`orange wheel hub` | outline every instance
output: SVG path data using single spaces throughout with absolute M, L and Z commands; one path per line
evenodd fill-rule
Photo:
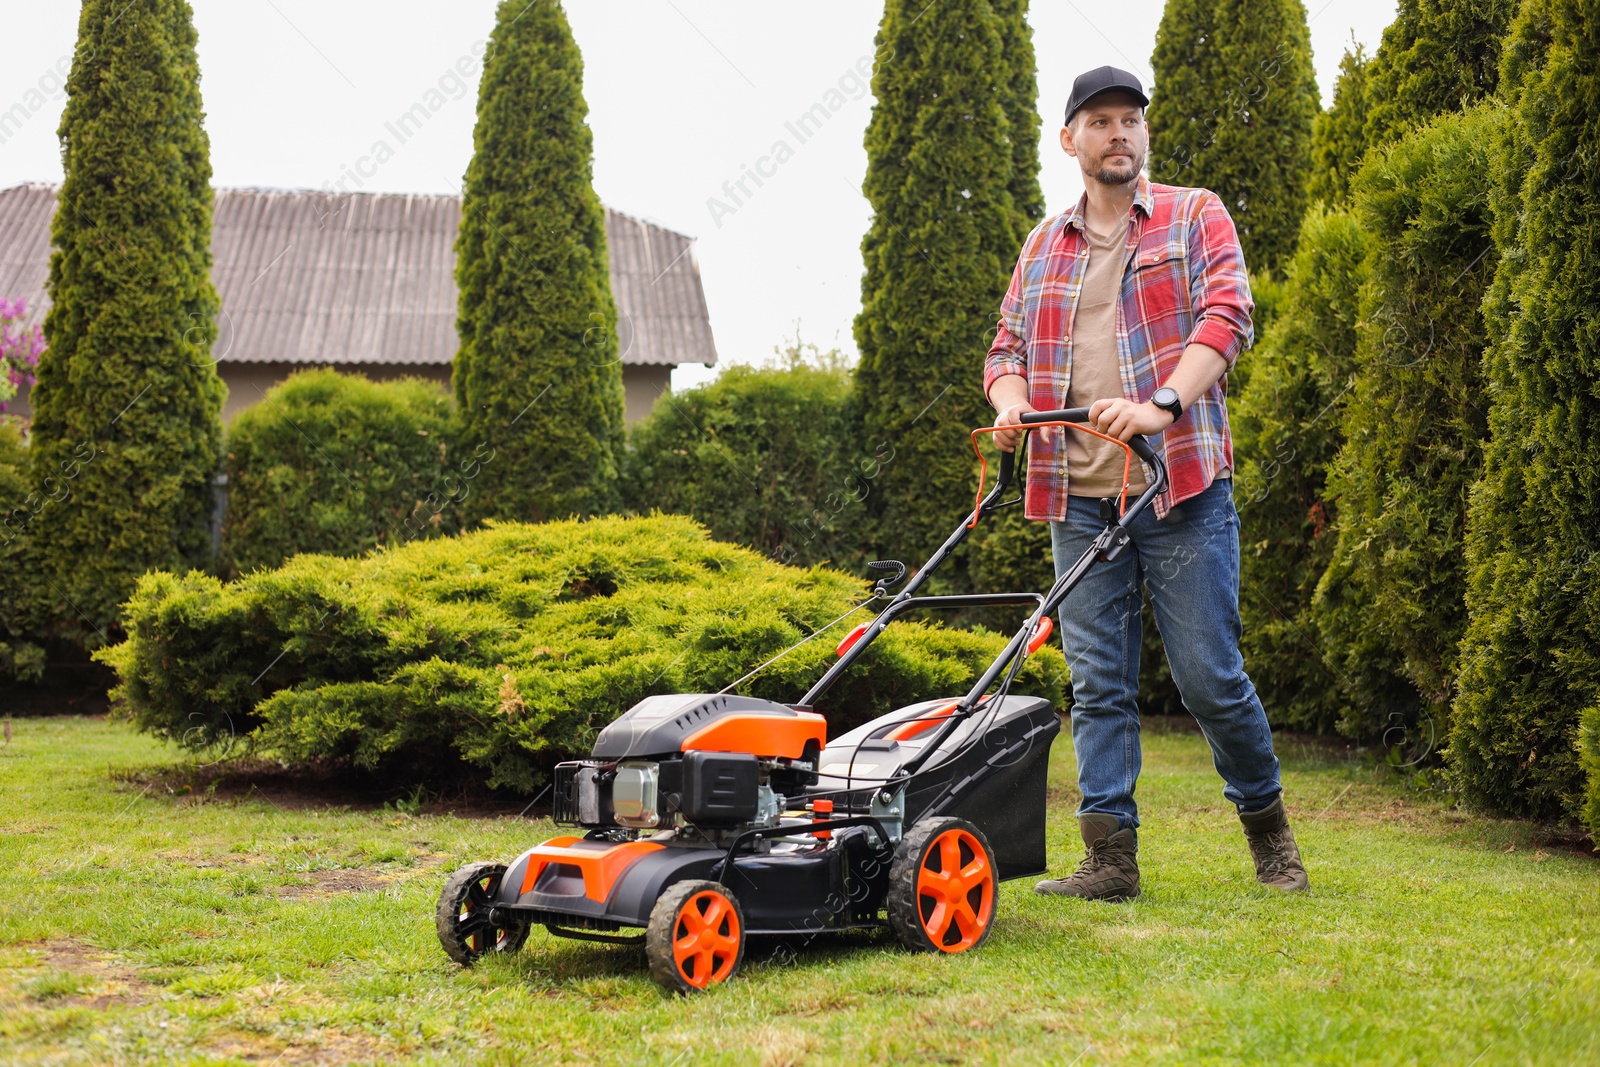
M 925 933 L 932 945 L 947 953 L 963 952 L 977 943 L 993 918 L 995 894 L 994 872 L 990 859 L 976 837 L 964 829 L 952 828 L 935 838 L 924 853 L 917 875 L 918 910 Z
M 682 978 L 691 986 L 702 989 L 713 983 L 721 982 L 731 975 L 739 956 L 741 932 L 738 915 L 728 899 L 715 891 L 707 890 L 691 896 L 679 911 L 673 931 L 672 948 L 675 964 Z

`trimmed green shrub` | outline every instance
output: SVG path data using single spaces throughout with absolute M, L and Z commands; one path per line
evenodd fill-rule
M 1148 112 L 1151 137 L 1150 176 L 1157 182 L 1208 188 L 1219 195 L 1233 217 L 1249 268 L 1259 271 L 1280 271 L 1290 256 L 1304 207 L 1312 121 L 1320 108 L 1304 5 L 1300 0 L 1167 0 L 1151 62 L 1156 76 Z
M 787 568 L 744 548 L 714 541 L 688 517 L 657 516 L 501 525 L 458 537 L 427 540 L 359 559 L 299 555 L 277 571 L 258 571 L 228 585 L 201 574 L 149 574 L 127 606 L 129 640 L 97 655 L 120 675 L 112 699 L 142 729 L 198 748 L 241 738 L 292 763 L 337 759 L 401 779 L 471 772 L 495 787 L 532 790 L 556 760 L 587 753 L 596 731 L 647 694 L 716 691 L 865 599 L 868 583 L 824 568 Z M 964 689 L 1004 643 L 998 635 L 906 623 L 894 625 L 820 704 L 834 734 L 899 705 Z M 820 674 L 851 619 L 741 685 L 738 691 L 791 702 Z M 1060 702 L 1063 657 L 1048 647 L 1030 660 L 1016 688 Z
M 151 569 L 181 570 L 210 563 L 214 478 L 221 458 L 221 409 L 225 391 L 210 354 L 218 300 L 211 283 L 211 179 L 190 7 L 186 0 L 85 0 L 59 133 L 65 175 L 53 224 L 46 339 L 32 396 L 33 486 L 45 503 L 29 527 L 45 581 L 39 586 L 55 630 L 90 649 L 109 639 L 119 622 L 119 609 L 140 575 Z
M 1445 115 L 1395 143 L 1370 150 L 1354 189 L 1357 214 L 1377 249 L 1362 301 L 1355 386 L 1345 407 L 1345 442 L 1329 473 L 1328 491 L 1336 503 L 1337 541 L 1317 593 L 1315 612 L 1329 667 L 1355 681 L 1376 664 L 1396 664 L 1410 686 L 1378 693 L 1361 684 L 1351 692 L 1351 718 L 1341 728 L 1356 737 L 1389 733 L 1388 747 L 1399 745 L 1413 758 L 1436 747 L 1447 721 L 1465 615 L 1464 531 L 1468 490 L 1481 466 L 1482 444 L 1487 433 L 1482 366 L 1484 327 L 1477 310 L 1494 269 L 1487 190 L 1483 182 L 1502 112 L 1488 105 L 1463 115 Z
M 1381 43 L 1367 74 L 1367 112 L 1363 138 L 1369 147 L 1392 141 L 1441 113 L 1461 111 L 1496 93 L 1501 44 L 1517 8 L 1517 0 L 1400 0 L 1394 21 L 1384 31 Z
M 532 521 L 614 511 L 621 504 L 616 480 L 624 441 L 623 390 L 616 332 L 617 314 L 610 289 L 603 209 L 592 187 L 592 140 L 582 88 L 582 59 L 560 4 L 501 0 L 484 68 L 456 248 L 460 342 L 452 377 L 462 428 L 464 454 L 483 455 L 473 492 L 463 505 L 468 522 L 490 517 Z
M 783 369 L 730 366 L 710 384 L 659 399 L 651 414 L 632 427 L 623 490 L 628 507 L 643 514 L 653 510 L 693 516 L 718 540 L 746 545 L 779 562 L 806 566 L 827 561 L 847 570 L 858 570 L 865 543 L 865 499 L 879 470 L 894 454 L 858 454 L 854 445 L 858 424 L 847 369 L 797 365 Z
M 242 411 L 229 429 L 227 441 L 228 504 L 223 529 L 221 569 L 225 577 L 278 565 L 292 555 L 308 552 L 351 555 L 457 529 L 459 505 L 472 491 L 470 479 L 450 461 L 451 403 L 448 393 L 437 384 L 413 378 L 377 383 L 360 376 L 318 369 L 299 371 L 272 388 L 261 402 Z
M 1331 208 L 1341 206 L 1348 201 L 1351 181 L 1360 167 L 1367 145 L 1364 131 L 1369 103 L 1367 92 L 1367 77 L 1373 62 L 1359 43 L 1344 53 L 1331 107 L 1317 115 L 1312 126 L 1311 165 L 1307 181 L 1307 194 L 1310 201 L 1320 201 Z
M 16 424 L 0 419 L 0 505 L 5 509 L 0 515 L 0 677 L 34 682 L 42 677 L 45 659 L 43 650 L 29 640 L 37 631 L 36 563 L 28 530 L 40 502 L 31 492 L 30 453 Z
M 1469 622 L 1460 649 L 1460 675 L 1446 758 L 1450 780 L 1474 806 L 1536 818 L 1577 818 L 1584 812 L 1586 780 L 1579 754 L 1579 712 L 1600 703 L 1600 561 L 1595 552 L 1600 520 L 1600 479 L 1596 479 L 1595 442 L 1600 439 L 1600 251 L 1593 237 L 1600 183 L 1600 28 L 1591 9 L 1569 0 L 1529 0 L 1506 42 L 1501 84 L 1510 108 L 1491 170 L 1499 267 L 1484 306 L 1490 341 L 1486 365 L 1490 436 L 1480 481 L 1472 490 L 1467 541 Z
M 876 39 L 878 57 L 872 81 L 876 102 L 866 134 L 868 166 L 862 189 L 873 207 L 873 219 L 863 242 L 862 309 L 854 324 L 860 355 L 855 384 L 868 443 L 892 449 L 893 459 L 883 464 L 868 505 L 875 520 L 875 553 L 905 560 L 924 560 L 946 537 L 974 492 L 973 462 L 966 433 L 994 419 L 982 390 L 981 359 L 1027 227 L 1012 199 L 1013 155 L 996 149 L 1013 138 L 1003 99 L 1015 96 L 1015 75 L 988 0 L 958 0 L 930 6 L 923 0 L 888 0 Z M 935 589 L 965 588 L 967 550 L 961 551 L 933 579 Z
M 1274 724 L 1296 729 L 1330 733 L 1338 720 L 1345 693 L 1324 664 L 1310 607 L 1314 590 L 1331 554 L 1333 510 L 1325 490 L 1325 471 L 1343 442 L 1344 404 L 1354 377 L 1358 296 L 1367 277 L 1369 240 L 1349 212 L 1328 211 L 1317 203 L 1307 212 L 1286 278 L 1286 291 L 1280 312 L 1247 359 L 1255 366 L 1231 413 L 1237 463 L 1235 498 L 1240 521 L 1242 649 L 1249 673 Z
M 973 546 L 969 568 L 973 589 L 982 592 L 1025 590 L 1045 591 L 1055 580 L 1049 523 L 1026 520 L 1020 504 L 990 517 L 974 531 L 971 539 Z M 960 517 L 959 513 L 951 517 L 952 530 Z M 1014 491 L 1019 496 L 1023 491 L 1023 485 L 1019 484 Z

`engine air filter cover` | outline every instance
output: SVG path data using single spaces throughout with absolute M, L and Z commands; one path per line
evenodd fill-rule
M 753 755 L 691 751 L 683 756 L 681 810 L 686 820 L 695 824 L 748 822 L 756 818 L 759 808 L 759 769 L 757 760 Z

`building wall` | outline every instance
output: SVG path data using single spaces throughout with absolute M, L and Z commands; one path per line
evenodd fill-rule
M 631 425 L 650 413 L 657 398 L 662 394 L 670 391 L 671 365 L 625 365 L 623 369 L 623 379 L 625 394 L 625 421 Z
M 294 371 L 309 365 L 301 363 L 275 362 L 250 363 L 226 362 L 218 365 L 221 375 L 229 390 L 222 417 L 228 423 L 242 410 L 260 401 L 271 387 Z M 648 414 L 659 394 L 670 391 L 671 365 L 628 365 L 623 368 L 626 421 L 631 424 Z M 450 364 L 346 364 L 333 367 L 346 373 L 358 373 L 376 381 L 386 381 L 409 375 L 437 382 L 449 388 Z M 8 404 L 8 414 L 30 419 L 29 389 L 24 385 Z

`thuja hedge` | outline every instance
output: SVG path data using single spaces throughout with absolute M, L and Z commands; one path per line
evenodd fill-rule
M 1390 144 L 1372 148 L 1352 185 L 1356 214 L 1375 247 L 1356 332 L 1355 379 L 1340 422 L 1345 441 L 1327 472 L 1327 493 L 1335 503 L 1336 539 L 1312 606 L 1326 662 L 1351 691 L 1353 707 L 1343 728 L 1353 736 L 1384 736 L 1386 745 L 1431 751 L 1448 720 L 1465 617 L 1464 529 L 1469 488 L 1481 469 L 1483 441 L 1488 435 L 1483 371 L 1484 324 L 1478 309 L 1498 259 L 1491 247 L 1487 175 L 1503 110 L 1489 104 L 1461 115 L 1444 115 Z M 1375 676 L 1374 667 L 1398 676 L 1387 684 Z
M 1489 173 L 1499 263 L 1483 307 L 1490 345 L 1485 358 L 1490 434 L 1480 479 L 1471 492 L 1466 542 L 1468 623 L 1459 649 L 1460 668 L 1445 760 L 1453 783 L 1470 803 L 1511 815 L 1547 819 L 1600 816 L 1591 802 L 1600 768 L 1594 745 L 1594 706 L 1600 691 L 1600 557 L 1595 550 L 1600 526 L 1600 483 L 1595 474 L 1596 441 L 1600 439 L 1600 263 L 1594 222 L 1600 211 L 1600 61 L 1592 11 L 1568 0 L 1536 0 L 1523 6 L 1505 43 L 1501 85 L 1509 110 Z
M 867 583 L 824 568 L 800 569 L 777 564 L 748 549 L 715 541 L 691 518 L 659 516 L 498 525 L 467 535 L 423 541 L 356 559 L 306 555 L 227 584 L 199 573 L 146 575 L 126 607 L 128 640 L 99 654 L 120 676 L 112 699 L 143 730 L 201 749 L 238 740 L 294 764 L 334 761 L 389 774 L 395 783 L 473 773 L 494 788 L 537 788 L 555 761 L 587 752 L 596 730 L 647 694 L 716 691 L 865 598 Z M 1003 641 L 998 635 L 909 622 L 893 626 L 819 705 L 835 733 L 900 704 L 964 690 Z M 848 620 L 741 686 L 739 692 L 794 701 L 829 661 Z M 1061 702 L 1066 663 L 1049 646 L 1030 660 L 1016 688 Z
M 1333 730 L 1348 699 L 1323 663 L 1311 612 L 1312 596 L 1333 549 L 1332 506 L 1325 491 L 1326 469 L 1343 443 L 1343 407 L 1353 373 L 1360 292 L 1368 276 L 1369 239 L 1349 211 L 1327 211 L 1319 203 L 1307 211 L 1287 273 L 1286 294 L 1276 319 L 1244 359 L 1254 368 L 1232 409 L 1235 453 L 1239 460 L 1235 493 L 1241 545 L 1240 607 L 1244 626 L 1242 644 L 1246 666 L 1275 725 L 1326 733 Z
M 442 386 L 413 378 L 377 383 L 360 376 L 319 369 L 300 371 L 271 389 L 263 401 L 243 411 L 228 430 L 226 467 L 230 488 L 221 551 L 222 573 L 229 576 L 278 565 L 293 554 L 309 552 L 349 555 L 459 529 L 459 502 L 470 490 L 471 463 L 451 462 L 452 400 Z

